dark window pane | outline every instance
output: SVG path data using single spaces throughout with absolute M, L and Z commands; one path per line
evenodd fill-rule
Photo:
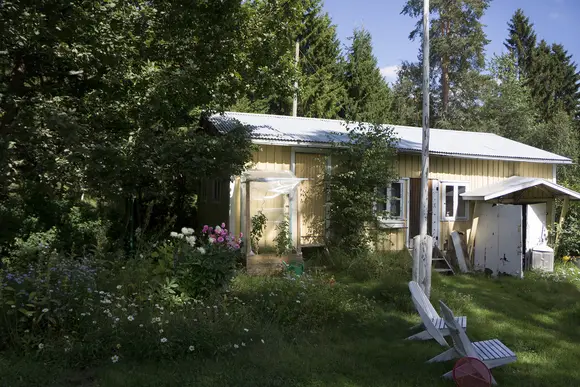
M 401 194 L 402 188 L 402 184 L 398 182 L 391 184 L 391 189 L 390 212 L 391 217 L 401 217 L 402 201 Z
M 401 200 L 399 199 L 392 199 L 390 203 L 390 213 L 391 217 L 400 217 L 401 215 Z
M 449 185 L 445 187 L 445 197 L 446 201 L 445 206 L 445 216 L 448 217 L 452 217 L 454 216 L 453 211 L 454 205 L 453 201 L 454 191 L 454 186 L 449 186 Z
M 464 186 L 458 186 L 458 200 L 457 213 L 456 217 L 466 217 L 466 208 L 467 202 L 460 196 L 461 194 L 466 192 L 466 187 Z
M 387 202 L 388 188 L 384 187 L 379 189 L 379 195 L 381 200 L 377 201 L 376 208 L 378 212 L 383 212 L 387 211 L 387 205 L 386 200 Z
M 401 188 L 402 184 L 398 182 L 391 184 L 391 198 L 396 199 L 400 199 L 401 197 Z

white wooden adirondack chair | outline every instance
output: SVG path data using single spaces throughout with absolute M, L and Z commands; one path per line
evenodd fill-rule
M 441 301 L 440 302 L 442 315 L 446 324 L 448 325 L 454 346 L 446 351 L 428 361 L 428 363 L 446 361 L 463 357 L 472 357 L 481 360 L 489 369 L 517 361 L 516 354 L 512 351 L 500 341 L 496 339 L 475 342 L 471 342 L 463 329 L 457 322 L 453 315 L 452 311 Z M 452 371 L 448 371 L 443 377 L 452 378 Z M 497 383 L 492 375 L 492 382 L 495 386 Z
M 419 285 L 416 281 L 409 281 L 409 288 L 412 300 L 423 322 L 416 327 L 423 327 L 425 330 L 407 338 L 407 340 L 428 340 L 434 338 L 441 346 L 450 347 L 444 337 L 450 334 L 449 330 L 444 321 L 438 314 L 425 294 Z M 466 316 L 456 317 L 458 324 L 464 328 L 466 327 Z

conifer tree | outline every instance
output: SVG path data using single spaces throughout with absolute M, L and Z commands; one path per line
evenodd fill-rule
M 380 72 L 372 48 L 372 39 L 370 33 L 363 29 L 356 29 L 351 39 L 352 43 L 347 52 L 344 77 L 348 99 L 347 105 L 343 111 L 343 117 L 349 120 L 377 123 L 388 123 L 390 119 L 390 113 L 391 93 L 389 88 Z
M 534 51 L 536 44 L 536 35 L 533 28 L 533 25 L 525 15 L 522 9 L 517 9 L 508 24 L 508 28 L 509 36 L 504 44 L 504 46 L 515 56 L 517 67 L 517 73 L 519 77 L 528 76 L 532 62 L 533 51 Z

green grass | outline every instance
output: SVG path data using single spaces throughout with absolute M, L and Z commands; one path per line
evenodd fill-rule
M 226 354 L 198 357 L 194 355 L 167 361 L 133 361 L 126 359 L 114 365 L 108 361 L 83 369 L 69 369 L 58 361 L 31 357 L 21 358 L 7 354 L 0 359 L 0 386 L 7 386 L 234 386 L 357 386 L 453 386 L 454 382 L 440 379 L 441 375 L 452 368 L 453 362 L 430 364 L 424 362 L 444 349 L 434 342 L 410 342 L 403 339 L 410 334 L 409 328 L 419 321 L 410 301 L 407 286 L 408 276 L 405 268 L 375 270 L 365 278 L 355 264 L 334 274 L 338 287 L 348 283 L 349 304 L 337 304 L 332 300 L 313 300 L 313 307 L 334 313 L 336 308 L 341 308 L 342 321 L 333 321 L 334 316 L 321 312 L 316 315 L 330 316 L 317 325 L 315 319 L 296 320 L 302 325 L 283 324 L 275 313 L 249 328 L 251 332 L 258 330 L 265 344 L 255 340 L 248 346 Z M 580 386 L 580 328 L 580 289 L 577 281 L 568 280 L 559 282 L 530 274 L 524 281 L 508 278 L 491 279 L 480 276 L 434 276 L 432 301 L 436 307 L 441 298 L 458 314 L 468 315 L 468 334 L 472 341 L 498 338 L 518 354 L 518 362 L 492 370 L 501 386 Z M 265 280 L 241 276 L 233 290 L 243 299 L 256 298 L 276 287 L 280 279 Z M 370 298 L 370 307 L 354 305 L 357 301 L 367 306 Z M 329 290 L 318 292 L 323 297 Z

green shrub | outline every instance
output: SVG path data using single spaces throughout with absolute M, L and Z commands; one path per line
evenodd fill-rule
M 96 265 L 88 259 L 73 259 L 60 255 L 53 250 L 35 262 L 30 262 L 27 269 L 23 269 L 18 264 L 14 269 L 7 267 L 0 271 L 0 312 L 4 317 L 0 322 L 0 329 L 6 334 L 1 336 L 1 343 L 3 347 L 10 344 L 21 346 L 27 344 L 20 339 L 24 333 L 46 337 L 57 335 L 64 331 L 77 329 L 77 322 L 75 316 L 71 311 L 77 310 L 96 287 Z
M 200 236 L 196 237 L 193 229 L 183 228 L 180 233 L 175 232 L 171 233 L 172 240 L 162 244 L 151 254 L 154 262 L 153 274 L 157 275 L 157 280 L 166 285 L 172 282 L 167 279 L 174 279 L 174 284 L 169 287 L 177 295 L 185 297 L 195 297 L 206 296 L 214 291 L 222 289 L 229 283 L 235 272 L 236 266 L 240 253 L 240 240 L 229 233 L 224 224 L 212 228 L 205 225 Z

